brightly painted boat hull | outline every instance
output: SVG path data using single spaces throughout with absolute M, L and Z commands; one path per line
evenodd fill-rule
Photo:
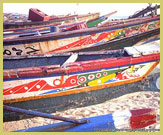
M 24 56 L 18 56 L 10 58 L 11 57 L 3 57 L 3 69 L 14 69 L 18 68 L 35 67 L 53 65 L 63 65 L 63 64 L 73 53 L 69 52 L 71 53 L 50 54 L 48 55 L 42 55 L 28 56 L 22 57 Z M 93 51 L 96 49 L 92 48 L 94 50 L 89 52 L 85 52 L 87 51 L 86 49 L 82 52 L 78 52 L 78 57 L 76 61 L 82 61 L 99 59 L 112 57 L 117 56 L 117 58 L 119 54 L 122 53 L 122 50 L 118 49 L 118 50 L 103 50 L 106 48 L 100 49 L 103 51 Z M 148 43 L 148 45 L 152 44 L 156 44 L 157 41 L 159 45 L 160 37 L 159 35 L 151 36 L 153 33 L 149 32 L 150 36 L 148 39 L 147 37 L 136 44 L 133 45 L 144 45 Z M 126 46 L 130 45 L 130 39 L 127 40 L 128 41 L 124 41 L 123 40 L 124 44 L 122 44 L 119 42 L 117 43 L 118 48 L 121 48 L 120 44 L 121 45 L 125 47 L 128 47 Z M 142 36 L 141 34 L 139 38 L 139 35 L 137 38 L 131 39 L 134 42 L 132 43 L 137 42 L 134 40 L 140 39 L 138 40 L 142 39 L 143 34 Z M 116 49 L 116 45 L 114 44 L 112 48 L 114 48 Z M 111 44 L 110 42 L 110 46 L 111 48 Z
M 156 36 L 156 37 L 160 35 L 160 29 L 157 29 L 153 30 L 139 34 L 131 36 L 131 37 L 122 38 L 114 40 L 109 41 L 105 43 L 100 44 L 97 46 L 93 46 L 88 48 L 76 50 L 71 52 L 83 52 L 92 51 L 107 50 L 105 49 L 109 50 L 124 49 L 122 48 L 132 46 L 134 45 L 145 40 L 147 40 Z
M 102 79 L 96 79 L 92 81 L 87 82 L 87 85 L 91 85 L 89 87 L 77 88 L 73 87 L 70 89 L 66 90 L 65 88 L 63 89 L 55 89 L 47 90 L 36 92 L 27 92 L 23 94 L 21 94 L 21 90 L 19 93 L 4 95 L 4 104 L 5 104 L 26 109 L 32 109 L 44 112 L 52 112 L 50 113 L 60 110 L 66 110 L 64 109 L 79 107 L 94 104 L 100 103 L 113 98 L 121 96 L 128 93 L 145 90 L 159 90 L 159 89 L 156 85 L 156 81 L 160 74 L 161 73 L 157 72 L 153 75 L 148 77 L 148 81 L 149 79 L 150 85 L 148 83 L 144 82 L 142 84 L 142 81 L 149 73 L 159 62 L 153 62 L 145 64 L 145 66 L 141 65 L 136 65 L 121 71 L 115 77 L 114 73 L 109 76 L 105 77 L 106 76 L 100 77 Z M 16 113 L 4 111 L 4 121 L 16 120 L 21 119 L 26 117 L 28 116 L 20 115 L 16 114 Z M 16 85 L 17 82 L 21 88 L 20 81 L 23 85 L 26 81 L 28 82 L 35 81 L 39 79 L 33 79 L 35 80 L 31 80 L 21 81 L 23 80 L 10 81 L 4 82 L 4 89 L 6 87 L 5 86 Z M 49 78 L 45 78 L 43 82 L 52 80 L 56 80 L 57 85 L 58 84 L 57 79 L 61 79 L 60 78 L 53 77 Z M 31 87 L 31 89 L 35 87 L 38 88 L 38 85 L 42 85 L 37 82 L 37 86 L 36 84 L 31 85 L 30 87 L 31 83 L 29 86 L 25 85 L 26 88 Z M 107 72 L 102 70 L 98 73 L 105 73 Z M 90 78 L 88 75 L 85 75 L 87 79 Z M 70 76 L 69 78 L 75 79 L 74 77 Z M 39 78 L 40 82 L 44 78 Z M 17 93 L 20 89 L 20 88 L 16 90 L 18 90 Z M 96 83 L 100 83 L 101 84 L 96 84 Z M 96 74 L 98 75 L 97 71 Z M 80 79 L 82 75 L 78 75 L 81 76 Z
M 113 26 L 115 27 L 109 28 L 111 27 L 105 28 L 91 28 L 80 31 L 77 30 L 75 31 L 59 33 L 59 35 L 57 34 L 52 34 L 45 36 L 41 37 L 37 36 L 26 38 L 22 38 L 14 40 L 4 40 L 3 55 L 6 56 L 12 57 L 13 56 L 22 56 L 38 54 L 57 53 L 69 52 L 74 51 L 85 49 L 89 49 L 91 47 L 95 47 L 100 46 L 100 45 L 111 41 L 112 42 L 117 41 L 117 38 L 120 38 L 123 42 L 123 39 L 126 39 L 126 37 L 131 38 L 132 36 L 140 34 L 154 30 L 158 30 L 159 32 L 160 24 L 159 18 L 155 17 L 156 20 L 151 22 L 138 23 L 137 25 L 121 25 L 121 27 Z M 110 44 L 107 44 L 108 48 L 109 48 Z

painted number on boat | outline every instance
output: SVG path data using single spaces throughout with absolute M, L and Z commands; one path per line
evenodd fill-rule
M 22 55 L 22 54 L 24 50 L 25 54 L 29 55 L 34 54 L 38 54 L 35 52 L 41 51 L 38 49 L 34 49 L 36 48 L 29 46 L 31 47 L 25 47 L 25 50 L 16 48 L 17 47 L 13 47 L 10 49 L 4 49 L 3 54 L 4 55 L 12 55 L 13 53 L 17 55 Z

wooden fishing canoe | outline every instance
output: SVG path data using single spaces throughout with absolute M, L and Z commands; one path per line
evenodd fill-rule
M 155 14 L 156 16 L 157 12 L 157 9 L 161 8 L 160 7 L 160 5 L 157 5 L 156 3 L 156 5 L 152 7 L 152 6 L 150 3 L 149 6 L 148 6 L 144 9 L 141 10 L 134 13 L 133 15 L 129 16 L 129 18 L 136 18 L 142 16 L 144 16 L 148 14 L 149 15 Z
M 23 28 L 27 28 L 36 26 L 47 25 L 59 23 L 65 24 L 67 23 L 71 23 L 76 21 L 80 21 L 93 20 L 99 18 L 100 13 L 88 13 L 90 14 L 76 15 L 72 15 L 61 17 L 59 17 L 55 19 L 47 21 L 30 22 L 24 22 L 8 23 L 4 23 L 3 26 L 4 29 L 12 29 Z
M 58 32 L 50 34 L 38 36 L 20 37 L 22 38 L 9 39 L 3 40 L 3 54 L 4 56 L 8 56 L 27 55 L 39 54 L 56 53 L 60 53 L 74 51 L 87 48 L 89 51 L 89 47 L 93 47 L 97 46 L 102 43 L 105 43 L 110 41 L 114 41 L 118 38 L 122 39 L 128 37 L 132 37 L 132 36 L 140 34 L 154 30 L 159 30 L 160 28 L 160 19 L 159 15 L 154 17 L 150 18 L 140 21 L 112 26 L 97 28 L 99 27 L 93 28 L 89 28 L 81 30 L 77 30 L 65 32 Z
M 107 20 L 111 15 L 116 13 L 118 11 L 113 11 L 115 12 L 112 12 L 108 14 L 101 16 L 98 18 L 93 20 L 89 20 L 80 22 L 75 22 L 67 24 L 57 25 L 58 24 L 39 26 L 26 28 L 10 29 L 4 30 L 3 35 L 3 39 L 11 39 L 13 36 L 14 38 L 19 37 L 32 36 L 40 34 L 46 34 L 57 31 L 55 30 L 56 28 L 54 27 L 58 27 L 58 31 L 63 31 L 61 32 L 68 31 L 77 30 L 82 29 L 94 27 L 103 22 Z
M 69 107 L 81 105 L 80 103 L 86 104 L 90 101 L 96 99 L 96 97 L 105 96 L 101 100 L 105 99 L 112 98 L 122 95 L 123 92 L 128 93 L 136 91 L 140 91 L 140 87 L 136 85 L 140 85 L 142 80 L 156 67 L 160 59 L 159 46 L 151 45 L 145 45 L 143 46 L 126 47 L 124 51 L 120 50 L 112 51 L 115 55 L 111 57 L 108 54 L 112 52 L 108 52 L 100 56 L 102 58 L 98 59 L 92 55 L 92 60 L 85 60 L 74 62 L 70 62 L 73 58 L 73 60 L 77 59 L 77 55 L 73 54 L 67 61 L 62 64 L 52 65 L 45 65 L 49 63 L 47 63 L 43 66 L 38 64 L 38 65 L 31 67 L 31 65 L 27 65 L 27 67 L 18 68 L 16 67 L 12 67 L 9 69 L 3 69 L 3 76 L 4 80 L 3 85 L 3 102 L 8 105 L 39 110 L 52 112 Z M 20 119 L 20 117 L 13 114 L 9 116 L 8 112 L 3 112 L 8 116 L 4 118 L 7 120 L 12 119 Z M 41 64 L 44 60 L 49 61 L 43 58 L 41 62 L 41 57 L 39 61 Z M 92 95 L 92 99 L 90 98 Z
M 117 57 L 122 53 L 123 49 L 113 50 L 108 50 L 104 49 L 106 50 L 97 51 L 91 51 L 87 52 L 86 50 L 82 52 L 75 53 L 71 52 L 63 53 L 50 54 L 38 55 L 37 54 L 35 55 L 29 56 L 31 55 L 23 56 L 12 56 L 14 57 L 3 56 L 3 69 L 13 69 L 31 67 L 35 67 L 53 65 L 63 65 L 70 56 L 72 57 L 76 57 L 77 58 L 73 60 L 77 62 L 82 61 L 91 60 L 107 58 L 116 57 L 117 55 Z M 136 44 L 134 45 L 143 45 L 148 43 L 148 45 L 152 45 L 154 44 L 159 45 L 160 40 L 160 36 L 158 35 L 156 35 L 149 38 L 142 40 Z M 139 38 L 141 38 L 140 36 Z M 124 44 L 123 46 L 125 46 Z M 120 46 L 119 48 L 121 48 Z M 91 49 L 93 50 L 93 48 Z
M 56 123 L 52 124 L 35 127 L 21 130 L 13 131 L 14 132 L 125 132 L 123 131 L 130 132 L 140 131 L 143 132 L 148 132 L 148 130 L 142 129 L 144 128 L 155 123 L 156 123 L 156 112 L 154 109 L 148 108 L 144 108 L 142 109 L 129 110 L 121 111 L 117 111 L 111 114 L 101 115 L 102 116 L 97 116 L 81 119 L 81 121 L 85 120 L 89 121 L 86 123 L 80 124 L 65 122 Z M 156 130 L 154 128 L 153 131 L 159 131 L 160 130 Z M 153 130 L 151 128 L 149 131 L 151 131 Z

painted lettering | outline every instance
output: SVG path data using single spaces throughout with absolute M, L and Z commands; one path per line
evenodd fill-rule
M 11 55 L 11 51 L 6 49 L 3 51 L 3 55 Z
M 24 49 L 31 49 L 31 51 L 27 51 L 26 53 L 30 55 L 31 53 L 34 54 L 38 54 L 35 52 L 41 51 L 39 50 L 38 50 L 32 47 L 27 47 Z
M 21 55 L 22 52 L 24 52 L 20 49 L 18 49 L 14 47 L 11 49 L 14 51 L 16 51 L 16 55 Z

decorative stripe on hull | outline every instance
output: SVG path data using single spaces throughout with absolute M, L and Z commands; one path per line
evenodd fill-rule
M 100 89 L 110 87 L 112 87 L 124 84 L 131 83 L 142 80 L 145 76 L 146 77 L 149 73 L 159 62 L 153 62 L 149 63 L 132 66 L 127 68 L 110 70 L 101 70 L 101 72 L 91 72 L 86 74 L 55 77 L 44 78 L 36 79 L 23 80 L 9 81 L 4 82 L 3 87 L 4 85 L 3 96 L 4 103 L 23 101 L 36 99 L 52 97 L 59 96 L 67 95 L 77 93 Z
M 66 33 L 66 32 L 62 34 L 55 37 L 55 34 L 49 34 L 50 37 L 51 35 L 53 39 L 48 39 L 51 37 L 46 38 L 46 40 L 45 40 L 38 36 L 34 36 L 36 37 L 35 39 L 30 38 L 27 39 L 32 43 L 29 43 L 25 40 L 20 38 L 17 44 L 15 39 L 15 41 L 4 40 L 3 55 L 6 56 L 16 56 L 23 55 L 21 56 L 30 55 L 40 54 L 55 53 L 60 53 L 73 51 L 91 47 L 96 46 L 97 46 L 102 43 L 105 43 L 112 40 L 119 38 L 128 37 L 149 31 L 160 28 L 160 22 L 161 21 L 157 20 L 156 21 L 148 22 L 142 24 L 138 24 L 133 26 L 128 25 L 130 26 L 119 27 L 121 28 L 115 27 L 114 29 L 100 28 L 95 31 L 93 31 L 93 29 L 89 31 L 86 29 L 85 31 L 87 30 L 87 32 L 82 31 L 80 32 L 76 31 L 76 33 L 72 32 Z M 34 42 L 33 40 L 36 40 L 36 38 L 38 38 L 38 40 Z M 22 43 L 25 42 L 27 43 Z

